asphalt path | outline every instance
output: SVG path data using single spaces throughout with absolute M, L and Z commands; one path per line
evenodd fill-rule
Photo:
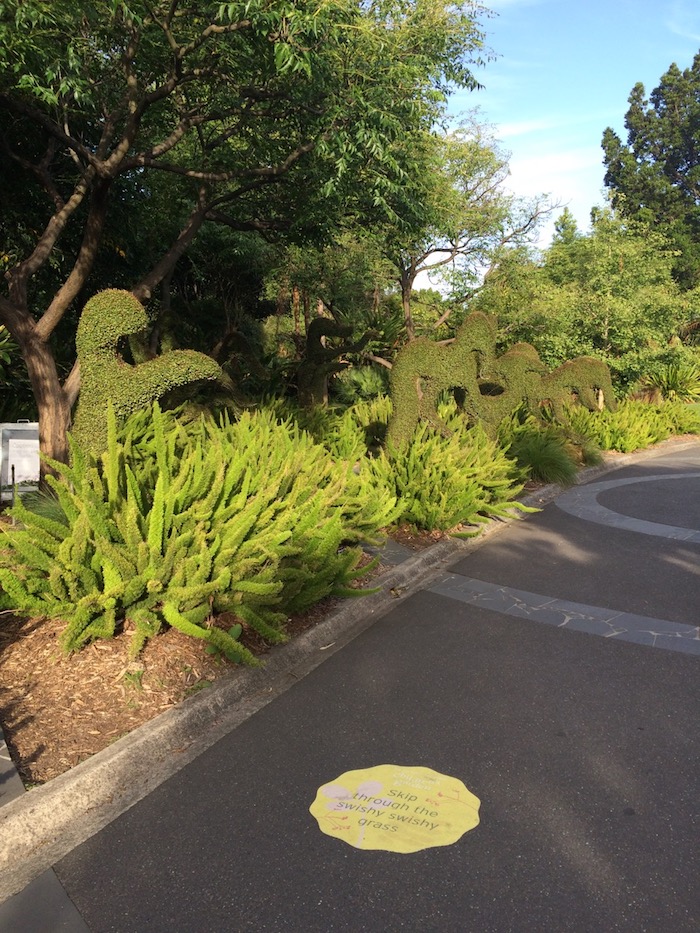
M 56 875 L 91 933 L 193 933 L 203 931 L 457 931 L 496 933 L 515 931 L 639 931 L 684 933 L 700 929 L 698 801 L 700 694 L 700 445 L 664 452 L 565 493 L 537 514 L 515 523 L 454 563 L 335 654 L 54 866 Z M 332 829 L 323 832 L 309 808 L 320 789 L 351 771 L 382 765 L 426 768 L 462 782 L 480 801 L 479 824 L 456 841 L 406 853 L 358 848 Z

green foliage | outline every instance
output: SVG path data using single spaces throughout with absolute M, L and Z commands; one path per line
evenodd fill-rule
M 326 404 L 328 400 L 328 380 L 331 375 L 342 371 L 348 364 L 342 358 L 349 353 L 356 353 L 364 347 L 368 339 L 367 335 L 355 342 L 350 341 L 353 327 L 325 317 L 317 317 L 310 323 L 307 334 L 305 353 L 297 372 L 299 402 L 304 407 L 310 408 Z M 336 343 L 333 338 L 341 342 Z
M 384 253 L 395 267 L 395 281 L 400 286 L 408 339 L 415 337 L 416 324 L 424 326 L 426 307 L 418 308 L 417 321 L 413 316 L 413 287 L 420 273 L 437 274 L 449 279 L 463 299 L 470 294 L 503 245 L 524 242 L 536 228 L 539 216 L 547 211 L 541 203 L 520 201 L 507 192 L 504 187 L 509 171 L 507 159 L 485 125 L 472 115 L 461 127 L 445 135 L 430 131 L 416 136 L 407 143 L 420 169 L 408 178 L 396 196 L 397 212 L 409 221 L 386 230 Z M 430 323 L 434 326 L 450 308 L 443 308 Z
M 667 402 L 657 405 L 640 401 L 625 401 L 615 413 L 606 411 L 590 412 L 578 407 L 569 411 L 569 422 L 574 429 L 591 438 L 601 449 L 628 452 L 645 448 L 680 433 L 700 433 L 700 419 L 692 408 L 680 402 Z
M 443 430 L 447 429 L 437 413 L 438 401 L 444 392 L 459 389 L 464 409 L 473 421 L 482 423 L 488 432 L 495 433 L 499 423 L 523 403 L 533 408 L 546 401 L 551 405 L 559 421 L 566 421 L 564 406 L 575 395 L 582 404 L 593 410 L 599 406 L 598 392 L 602 392 L 605 404 L 613 410 L 616 404 L 608 368 L 603 362 L 589 357 L 577 357 L 548 372 L 534 347 L 520 342 L 498 357 L 495 350 L 495 320 L 475 311 L 461 324 L 453 344 L 444 347 L 422 337 L 410 342 L 397 355 L 391 373 L 391 392 L 394 412 L 388 427 L 387 442 L 398 449 L 405 444 L 419 421 L 424 420 Z
M 477 3 L 329 0 L 207 2 L 92 0 L 86 4 L 70 0 L 4 0 L 0 17 L 0 184 L 3 300 L 0 304 L 0 321 L 11 330 L 31 375 L 43 424 L 42 444 L 62 457 L 77 372 L 64 390 L 61 378 L 73 368 L 75 298 L 118 284 L 144 300 L 162 296 L 166 316 L 171 291 L 187 292 L 182 280 L 206 278 L 209 300 L 224 289 L 213 262 L 233 272 L 236 266 L 220 253 L 238 248 L 237 237 L 216 238 L 205 262 L 184 256 L 205 228 L 215 224 L 236 233 L 251 234 L 246 252 L 265 242 L 325 242 L 346 224 L 357 229 L 407 223 L 402 190 L 421 169 L 411 150 L 415 136 L 428 134 L 445 112 L 446 99 L 454 89 L 478 86 L 471 67 L 481 63 L 482 32 L 478 20 L 488 12 Z M 189 309 L 204 316 L 207 303 Z
M 348 467 L 339 466 L 309 436 L 289 423 L 279 425 L 272 413 L 244 414 L 238 422 L 216 425 L 204 419 L 186 425 L 152 407 L 152 431 L 145 430 L 142 412 L 118 437 L 114 413 L 110 408 L 108 449 L 97 457 L 72 444 L 72 466 L 55 465 L 61 477 L 48 479 L 63 509 L 64 520 L 49 519 L 18 504 L 13 513 L 20 526 L 5 532 L 0 559 L 0 583 L 11 606 L 21 613 L 64 619 L 68 623 L 60 641 L 67 652 L 97 638 L 110 637 L 122 623 L 130 628 L 133 655 L 166 624 L 205 641 L 234 660 L 253 663 L 251 655 L 233 636 L 211 623 L 216 613 L 229 612 L 271 641 L 282 641 L 284 619 L 330 594 L 347 595 L 350 582 L 358 575 L 359 541 L 377 539 L 378 531 L 395 517 L 396 507 L 390 495 L 367 484 Z
M 678 400 L 684 402 L 700 400 L 700 363 L 681 359 L 657 367 L 643 378 L 641 382 L 641 388 L 657 391 L 664 400 Z
M 421 529 L 450 530 L 461 524 L 475 524 L 491 517 L 507 514 L 509 509 L 521 507 L 513 501 L 521 488 L 513 463 L 495 441 L 489 439 L 479 425 L 469 429 L 461 418 L 461 429 L 446 438 L 428 424 L 419 425 L 407 447 L 399 452 L 390 448 L 362 467 L 373 476 L 378 485 L 397 497 L 401 510 L 401 520 Z M 451 417 L 458 417 L 452 408 Z
M 0 325 L 0 382 L 4 381 L 7 377 L 8 367 L 11 361 L 13 355 L 18 349 L 16 344 L 12 339 L 6 327 Z
M 556 483 L 563 486 L 571 485 L 575 480 L 579 465 L 575 449 L 564 433 L 561 427 L 555 424 L 546 424 L 531 414 L 521 411 L 499 424 L 498 435 L 499 442 L 520 467 L 533 479 L 548 483 Z
M 220 368 L 212 358 L 194 351 L 172 350 L 157 358 L 130 366 L 122 358 L 119 352 L 120 338 L 141 334 L 149 324 L 143 305 L 130 293 L 122 290 L 109 289 L 99 293 L 87 302 L 80 319 L 76 343 L 81 371 L 81 394 L 74 425 L 75 438 L 84 449 L 99 454 L 105 449 L 107 442 L 107 408 L 110 403 L 120 420 L 137 410 L 148 406 L 168 390 L 200 380 L 214 380 L 222 376 Z
M 682 70 L 674 63 L 662 77 L 660 83 L 647 98 L 643 84 L 637 83 L 632 90 L 625 119 L 628 136 L 625 145 L 611 128 L 606 129 L 602 141 L 606 169 L 605 184 L 611 191 L 614 205 L 624 216 L 641 220 L 667 231 L 677 252 L 674 261 L 674 276 L 683 288 L 694 287 L 700 280 L 700 205 L 698 197 L 700 130 L 700 53 L 696 53 L 691 67 Z
M 556 366 L 577 355 L 592 356 L 608 364 L 618 386 L 626 387 L 641 376 L 658 353 L 670 343 L 682 325 L 694 315 L 694 297 L 681 292 L 672 275 L 674 252 L 662 229 L 650 227 L 636 221 L 625 220 L 610 211 L 599 211 L 595 216 L 591 234 L 581 235 L 565 217 L 542 261 L 536 262 L 522 252 L 509 253 L 488 277 L 476 303 L 480 310 L 498 316 L 501 341 L 526 341 L 534 346 L 547 366 Z
M 695 406 L 676 399 L 664 402 L 660 407 L 661 416 L 669 427 L 671 435 L 700 434 L 700 411 Z
M 25 373 L 20 371 L 21 364 L 17 346 L 6 327 L 0 324 L 0 421 L 14 421 L 20 418 L 35 417 L 35 409 L 32 398 L 30 385 Z M 0 258 L 0 269 L 3 264 Z
M 370 400 L 386 393 L 388 388 L 388 372 L 384 367 L 365 365 L 367 366 L 355 366 L 348 368 L 337 376 L 332 385 L 333 394 L 338 398 L 341 403 L 349 405 L 361 400 Z
M 421 419 L 439 427 L 437 404 L 443 392 L 456 388 L 463 390 L 472 404 L 479 396 L 478 378 L 491 362 L 495 338 L 495 322 L 482 314 L 476 313 L 469 316 L 462 325 L 453 344 L 445 347 L 425 338 L 418 338 L 407 343 L 395 358 L 390 377 L 390 382 L 393 411 L 387 434 L 387 443 L 398 450 L 408 442 Z

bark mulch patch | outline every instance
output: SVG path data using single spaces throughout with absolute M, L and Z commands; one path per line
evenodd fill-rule
M 97 641 L 68 657 L 57 643 L 65 622 L 42 619 L 21 619 L 8 612 L 0 613 L 0 721 L 11 756 L 26 786 L 40 785 L 56 777 L 195 692 L 210 686 L 219 678 L 240 668 L 221 656 L 208 654 L 204 643 L 170 628 L 151 639 L 135 661 L 128 656 L 129 629 L 112 638 Z M 289 618 L 285 629 L 291 639 L 325 619 L 341 602 L 329 597 L 303 613 Z M 244 626 L 240 642 L 263 660 L 269 646 L 256 632 Z M 371 587 L 372 579 L 387 569 L 380 564 L 356 585 Z M 214 621 L 226 630 L 239 620 L 225 614 Z
M 12 758 L 26 786 L 41 784 L 61 774 L 195 692 L 210 686 L 220 677 L 238 668 L 220 655 L 208 654 L 203 643 L 170 628 L 150 640 L 136 660 L 128 658 L 129 632 L 124 632 L 108 640 L 98 640 L 72 656 L 65 656 L 57 642 L 64 623 L 52 620 L 26 620 L 7 614 L 0 621 L 0 720 Z M 286 630 L 292 638 L 327 616 L 338 602 L 328 598 L 301 615 L 290 619 Z M 257 633 L 246 630 L 240 640 L 259 657 L 270 649 Z M 216 621 L 227 629 L 236 620 L 222 617 Z

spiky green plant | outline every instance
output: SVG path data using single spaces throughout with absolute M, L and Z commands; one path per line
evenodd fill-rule
M 388 370 L 382 367 L 366 365 L 351 367 L 338 374 L 332 384 L 333 392 L 342 403 L 350 405 L 360 401 L 366 401 L 371 400 L 386 393 L 389 385 Z
M 691 433 L 700 433 L 700 423 L 692 407 L 678 401 L 656 404 L 640 401 L 626 401 L 619 406 L 618 411 L 613 413 L 608 411 L 590 412 L 578 407 L 571 408 L 568 413 L 572 427 L 591 438 L 604 450 L 627 452 L 645 448 L 664 440 L 674 434 Z
M 215 614 L 229 611 L 273 643 L 284 639 L 283 625 L 287 616 L 330 594 L 359 594 L 348 586 L 362 571 L 356 570 L 362 553 L 357 543 L 373 538 L 397 514 L 392 497 L 368 485 L 348 467 L 340 467 L 306 434 L 290 423 L 279 425 L 272 413 L 244 413 L 236 423 L 201 420 L 184 426 L 152 406 L 153 432 L 144 431 L 143 416 L 137 415 L 138 450 L 127 428 L 118 437 L 114 413 L 110 409 L 107 452 L 99 456 L 84 453 L 73 441 L 71 466 L 51 463 L 61 476 L 50 480 L 66 520 L 47 519 L 19 504 L 12 513 L 20 526 L 6 532 L 0 556 L 0 584 L 17 612 L 67 620 L 61 643 L 70 652 L 91 640 L 113 635 L 118 625 L 129 623 L 133 629 L 130 649 L 133 655 L 166 624 L 207 642 L 234 660 L 254 664 L 254 657 L 235 639 L 212 623 Z
M 396 495 L 402 510 L 401 519 L 416 528 L 428 530 L 450 530 L 461 524 L 473 524 L 523 508 L 515 499 L 522 488 L 517 468 L 495 441 L 490 440 L 480 425 L 446 437 L 427 424 L 417 426 L 409 446 L 397 451 L 391 449 L 365 464 L 364 469 L 370 471 L 378 484 Z
M 675 400 L 684 402 L 700 400 L 700 364 L 689 360 L 677 360 L 658 367 L 642 379 L 640 384 L 643 389 L 657 390 L 665 400 Z
M 547 423 L 530 413 L 522 405 L 508 418 L 503 420 L 498 427 L 498 442 L 527 474 L 530 478 L 547 483 L 557 483 L 564 486 L 572 484 L 576 478 L 579 462 L 578 447 L 573 444 L 567 435 L 565 427 L 555 422 Z

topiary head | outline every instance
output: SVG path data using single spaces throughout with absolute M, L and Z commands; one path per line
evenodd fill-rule
M 76 337 L 76 345 L 79 356 L 109 351 L 116 352 L 119 338 L 138 334 L 148 327 L 148 318 L 142 305 L 131 292 L 119 289 L 107 289 L 96 294 L 87 302 L 81 316 Z

